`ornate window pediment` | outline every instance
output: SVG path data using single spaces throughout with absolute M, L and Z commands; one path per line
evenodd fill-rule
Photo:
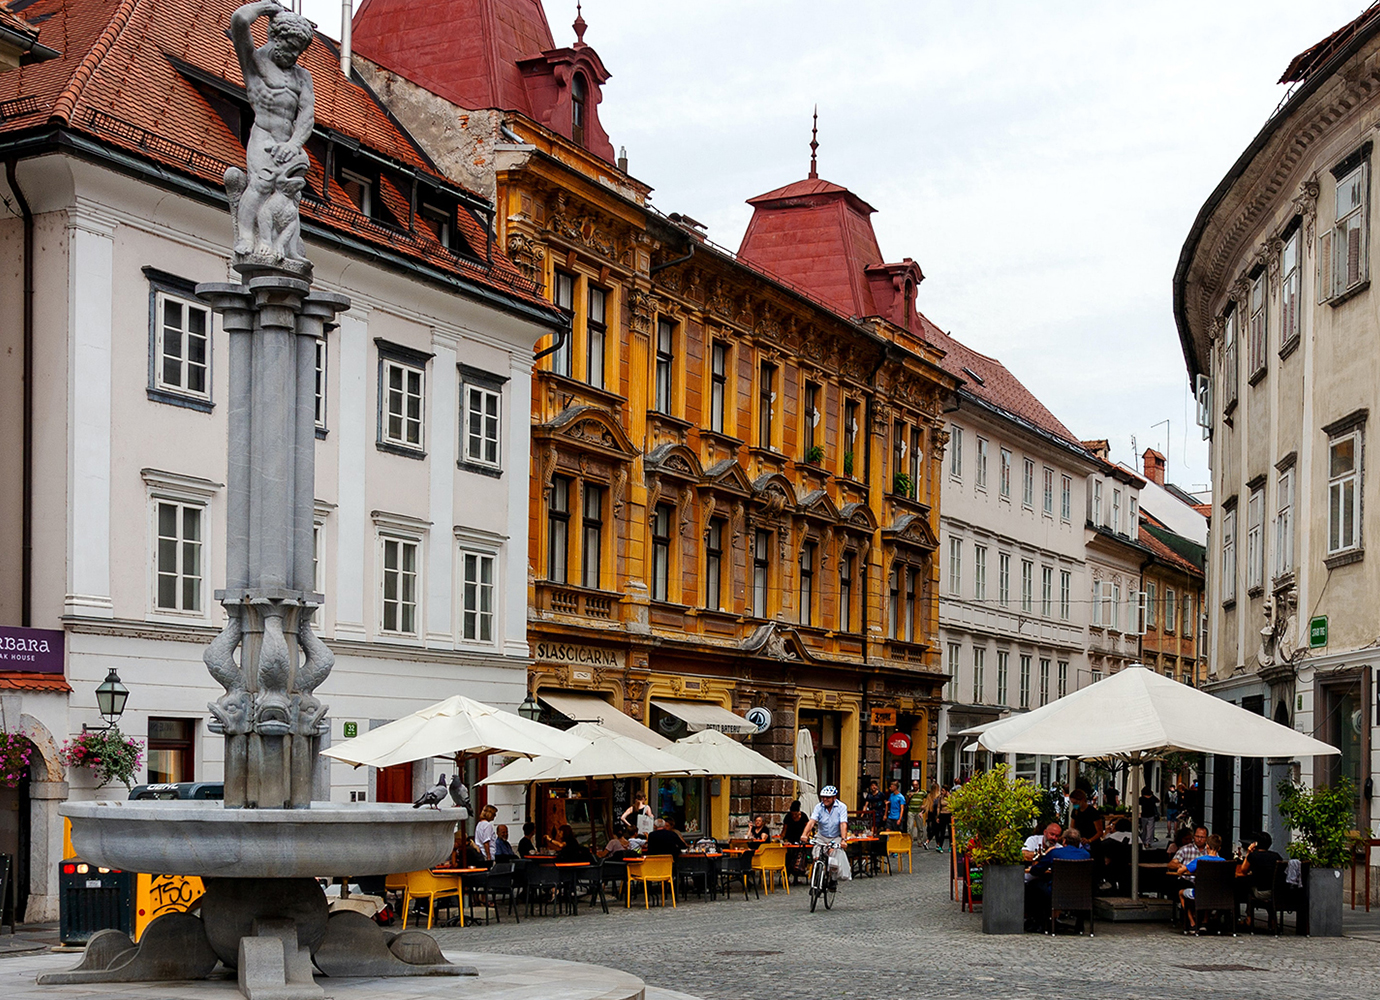
M 754 489 L 742 467 L 735 459 L 729 458 L 721 461 L 704 471 L 707 486 L 718 490 L 722 490 L 746 496 L 753 495 Z
M 569 449 L 589 452 L 619 461 L 630 461 L 637 452 L 616 419 L 604 409 L 586 404 L 567 408 L 550 421 L 533 429 L 533 438 L 557 444 Z
M 807 517 L 826 521 L 832 523 L 837 522 L 840 518 L 839 511 L 825 490 L 817 489 L 802 496 L 799 501 L 800 512 Z
M 870 534 L 876 530 L 879 525 L 873 512 L 866 504 L 859 502 L 852 502 L 844 505 L 839 514 L 839 519 L 845 530 L 856 530 Z
M 698 458 L 693 451 L 684 445 L 672 442 L 659 445 L 645 456 L 644 465 L 647 473 L 698 483 L 705 477 Z
M 773 472 L 758 477 L 751 485 L 756 501 L 765 506 L 769 514 L 778 514 L 785 510 L 794 508 L 796 504 L 795 490 L 789 479 L 780 473 Z
M 926 519 L 918 515 L 906 513 L 897 517 L 893 524 L 883 530 L 883 541 L 933 552 L 938 546 L 938 540 Z

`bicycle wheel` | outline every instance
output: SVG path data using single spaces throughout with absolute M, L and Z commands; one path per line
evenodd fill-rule
M 820 891 L 812 887 L 809 889 L 810 908 L 810 912 L 815 912 L 820 893 Z M 826 902 L 826 910 L 830 904 Z
M 830 880 L 826 880 L 825 885 L 822 892 L 825 908 L 827 910 L 831 909 L 834 898 L 837 888 L 837 884 Z

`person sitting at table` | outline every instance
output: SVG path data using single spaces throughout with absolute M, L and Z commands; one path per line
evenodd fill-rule
M 569 824 L 563 824 L 559 830 L 559 837 L 562 845 L 556 855 L 556 862 L 561 864 L 566 863 L 589 863 L 594 860 L 590 849 L 581 843 Z
M 1043 832 L 1037 833 L 1027 837 L 1022 846 L 1022 859 L 1028 864 L 1035 862 L 1045 853 L 1059 846 L 1063 832 L 1059 823 L 1053 822 L 1046 826 Z
M 654 823 L 654 828 L 647 838 L 645 850 L 646 855 L 668 855 L 677 856 L 685 850 L 686 845 L 678 833 L 663 819 L 656 819 Z
M 1210 838 L 1206 826 L 1199 825 L 1194 828 L 1191 841 L 1181 845 L 1169 862 L 1169 874 L 1183 876 L 1188 870 L 1188 865 L 1205 854 Z
M 781 819 L 781 832 L 782 840 L 788 843 L 798 843 L 808 820 L 801 808 L 801 802 L 797 799 L 790 803 L 788 812 Z
M 523 824 L 523 836 L 520 841 L 518 847 L 518 854 L 524 858 L 531 854 L 536 852 L 537 848 L 535 839 L 536 829 L 536 824 L 530 821 Z
M 496 828 L 496 839 L 494 843 L 494 859 L 504 859 L 517 858 L 517 853 L 509 843 L 509 830 L 506 824 L 499 824 Z
M 770 840 L 770 830 L 764 815 L 757 815 L 752 818 L 750 826 L 747 834 L 747 838 L 755 843 L 761 843 Z
M 1206 838 L 1204 853 L 1190 860 L 1184 867 L 1183 877 L 1193 881 L 1200 861 L 1220 858 L 1221 838 L 1216 835 L 1211 835 Z M 1194 886 L 1190 885 L 1180 891 L 1180 900 L 1185 912 L 1186 922 L 1185 935 L 1195 934 L 1199 929 L 1196 924 L 1196 913 L 1194 905 Z
M 1053 862 L 1057 860 L 1079 861 L 1092 859 L 1092 855 L 1082 844 L 1082 839 L 1077 829 L 1071 828 L 1063 833 L 1060 845 L 1045 852 L 1029 869 L 1030 880 L 1026 890 L 1027 919 L 1039 925 L 1046 919 L 1056 920 L 1059 914 L 1050 912 L 1053 875 Z
M 623 860 L 634 853 L 628 836 L 629 830 L 626 824 L 619 822 L 611 838 L 606 845 L 604 851 L 605 860 Z
M 1272 837 L 1265 831 L 1255 836 L 1246 848 L 1246 855 L 1238 865 L 1236 875 L 1247 878 L 1251 903 L 1267 904 L 1272 900 L 1274 888 L 1274 875 L 1277 864 L 1283 860 L 1280 855 L 1272 850 Z M 1247 926 L 1253 926 L 1254 908 L 1247 909 Z

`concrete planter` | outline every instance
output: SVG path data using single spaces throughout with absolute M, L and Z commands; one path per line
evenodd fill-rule
M 1022 934 L 1024 929 L 1024 866 L 1018 864 L 986 865 L 983 871 L 982 900 L 982 929 L 985 934 Z
M 1342 937 L 1343 883 L 1341 870 L 1332 868 L 1312 868 L 1306 873 L 1308 934 L 1317 937 Z

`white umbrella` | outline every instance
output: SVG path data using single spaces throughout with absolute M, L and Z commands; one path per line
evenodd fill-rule
M 527 756 L 548 755 L 568 759 L 587 746 L 589 741 L 466 697 L 457 695 L 377 728 L 363 735 L 321 751 L 321 755 L 358 766 L 367 765 L 379 768 L 436 757 L 513 753 Z
M 586 779 L 596 780 L 664 774 L 685 775 L 702 775 L 709 772 L 673 752 L 658 749 L 631 737 L 626 737 L 595 723 L 579 723 L 565 733 L 581 741 L 584 746 L 567 760 L 557 757 L 538 757 L 534 759 L 514 761 L 480 783 L 484 785 L 517 785 L 540 781 L 544 782 Z
M 701 767 L 709 774 L 731 777 L 776 777 L 811 785 L 803 776 L 772 761 L 762 754 L 717 731 L 706 729 L 683 738 L 674 744 L 673 753 Z
M 986 729 L 977 737 L 980 744 L 993 753 L 1058 754 L 1083 758 L 1110 758 L 1136 765 L 1132 769 L 1132 897 L 1138 894 L 1140 764 L 1175 750 L 1238 757 L 1295 757 L 1339 754 L 1337 748 L 1135 664 L 1032 712 L 1008 718 Z
M 805 787 L 801 791 L 800 798 L 803 811 L 808 817 L 819 802 L 816 792 L 818 780 L 813 741 L 809 730 L 801 728 L 797 733 L 795 763 L 795 772 L 800 775 Z

